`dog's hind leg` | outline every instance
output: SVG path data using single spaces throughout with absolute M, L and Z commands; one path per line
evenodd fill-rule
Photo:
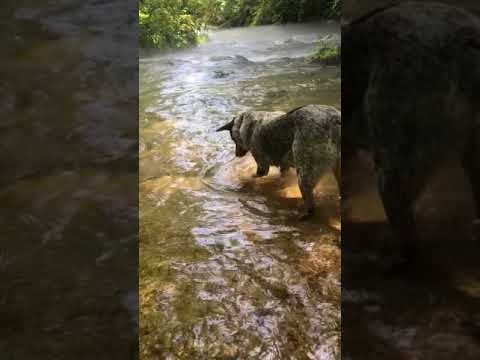
M 415 245 L 416 229 L 415 230 L 414 209 L 413 207 L 414 201 L 413 191 L 407 189 L 409 180 L 400 179 L 398 174 L 392 173 L 387 173 L 380 171 L 378 178 L 379 191 L 386 215 L 392 228 L 394 236 L 406 244 L 405 249 L 405 255 L 408 256 L 413 253 Z
M 320 178 L 327 173 L 331 166 L 331 160 L 325 160 L 325 161 L 318 163 L 314 166 L 303 165 L 297 169 L 298 181 L 299 186 L 304 202 L 304 213 L 301 218 L 305 219 L 313 215 L 314 211 L 314 202 L 313 191 Z
M 304 212 L 301 217 L 301 219 L 305 219 L 313 215 L 314 211 L 314 204 L 313 191 L 314 185 L 312 185 L 313 181 L 309 178 L 311 177 L 299 168 L 298 176 L 298 180 L 299 186 L 302 196 L 304 203 Z
M 423 189 L 426 180 L 425 175 L 428 172 L 416 171 L 422 167 L 413 159 L 406 159 L 400 160 L 401 155 L 386 154 L 384 161 L 388 161 L 388 165 L 383 162 L 377 163 L 378 177 L 378 188 L 387 218 L 389 222 L 395 239 L 401 244 L 400 255 L 398 260 L 393 260 L 393 264 L 388 265 L 393 266 L 407 264 L 414 260 L 417 250 L 418 241 L 415 217 L 415 203 L 418 195 Z

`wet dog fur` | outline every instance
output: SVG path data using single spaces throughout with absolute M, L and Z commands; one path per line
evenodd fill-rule
M 414 209 L 415 202 L 435 170 L 447 157 L 454 156 L 463 161 L 463 166 L 472 186 L 478 217 L 480 213 L 480 105 L 477 92 L 480 88 L 480 21 L 478 17 L 462 9 L 437 3 L 419 2 L 407 2 L 376 10 L 342 27 L 342 93 L 344 153 L 349 154 L 353 148 L 361 148 L 370 152 L 374 158 L 380 196 L 395 239 L 403 245 L 401 257 L 406 263 L 413 261 L 416 250 L 417 236 Z
M 339 185 L 340 183 L 341 153 L 341 112 L 332 107 L 320 105 L 306 105 L 286 113 L 278 112 L 250 111 L 244 112 L 235 117 L 228 123 L 221 127 L 216 131 L 229 131 L 236 148 L 235 152 L 237 157 L 245 156 L 250 150 L 257 164 L 256 177 L 267 176 L 270 166 L 278 166 L 283 175 L 290 168 L 295 168 L 297 171 L 299 187 L 304 201 L 304 213 L 301 218 L 306 218 L 314 213 L 313 191 L 315 186 L 323 175 L 332 169 Z

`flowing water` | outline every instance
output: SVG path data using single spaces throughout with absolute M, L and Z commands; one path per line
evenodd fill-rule
M 143 53 L 140 59 L 140 338 L 141 356 L 145 359 L 338 359 L 340 332 L 340 268 L 338 191 L 332 176 L 324 178 L 316 189 L 318 213 L 311 221 L 299 222 L 298 216 L 302 203 L 294 172 L 281 179 L 277 171 L 262 179 L 252 179 L 256 166 L 250 156 L 240 159 L 234 158 L 234 147 L 227 133 L 216 133 L 215 129 L 243 110 L 288 110 L 300 105 L 312 103 L 340 106 L 340 68 L 308 63 L 308 57 L 315 51 L 317 40 L 329 34 L 339 41 L 339 24 L 310 23 L 301 25 L 271 26 L 223 30 L 210 33 L 208 42 L 194 48 L 170 53 Z

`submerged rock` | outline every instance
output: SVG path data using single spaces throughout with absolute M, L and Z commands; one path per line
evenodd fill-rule
M 234 58 L 230 56 L 213 56 L 209 58 L 209 61 L 216 62 L 231 60 Z
M 235 63 L 244 64 L 252 64 L 255 63 L 245 57 L 241 55 L 235 55 L 234 61 Z
M 214 78 L 218 79 L 223 78 L 225 78 L 234 73 L 230 71 L 219 70 L 215 70 L 214 73 Z

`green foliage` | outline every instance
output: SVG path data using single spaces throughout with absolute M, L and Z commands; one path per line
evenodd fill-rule
M 232 17 L 225 15 L 227 23 L 231 25 L 256 25 L 305 21 L 310 16 L 314 15 L 326 18 L 340 18 L 342 0 L 326 0 L 322 1 L 316 0 L 230 0 L 225 3 L 231 2 L 235 3 L 238 10 Z
M 293 22 L 299 22 L 305 20 L 306 16 L 314 13 L 315 7 L 315 0 L 225 0 L 224 15 L 226 25 L 232 26 L 253 25 Z
M 291 22 L 300 22 L 306 20 L 308 16 L 315 15 L 327 18 L 340 18 L 342 0 L 210 0 L 139 0 L 140 39 L 141 47 L 154 47 L 158 48 L 171 47 L 183 47 L 197 43 L 200 30 L 206 25 L 214 25 L 227 27 L 236 26 L 256 25 Z
M 153 47 L 157 48 L 172 47 L 184 47 L 196 43 L 197 35 L 202 26 L 202 14 L 200 11 L 201 0 L 144 0 L 139 3 L 140 46 L 144 47 Z
M 342 1 L 343 0 L 326 0 L 321 8 L 321 12 L 325 18 L 338 19 L 341 17 Z
M 311 58 L 312 63 L 313 62 L 318 62 L 327 65 L 335 65 L 339 64 L 341 57 L 341 52 L 340 47 L 336 46 L 332 47 L 320 47 Z
M 225 23 L 226 17 L 225 19 L 225 14 L 224 10 L 229 0 L 201 0 L 202 6 L 203 15 L 202 20 L 205 24 L 210 25 L 219 26 Z

